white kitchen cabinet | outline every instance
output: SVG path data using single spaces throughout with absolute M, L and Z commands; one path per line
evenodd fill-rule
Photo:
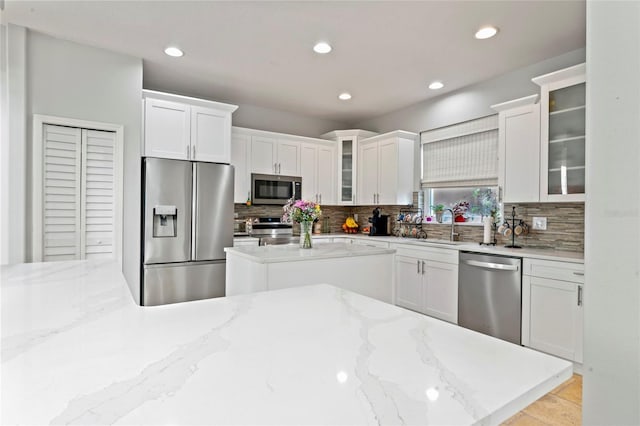
M 421 266 L 421 270 L 424 276 L 425 284 L 423 288 L 423 298 L 422 302 L 423 312 L 428 315 L 448 321 L 453 323 L 457 323 L 457 307 L 458 265 L 427 260 Z
M 402 307 L 418 312 L 422 312 L 423 303 L 423 277 L 420 273 L 421 264 L 422 260 L 418 258 L 401 256 L 395 256 L 395 271 L 396 291 L 395 304 Z
M 145 109 L 144 156 L 153 157 L 181 159 L 185 160 L 190 158 L 190 115 L 189 106 L 181 103 L 146 97 L 145 102 Z
M 205 108 L 197 106 L 191 106 L 191 136 L 192 158 L 197 161 L 224 163 L 230 163 L 230 150 L 231 114 L 223 110 L 211 108 Z
M 583 328 L 583 302 L 584 264 L 540 260 L 536 259 L 525 259 L 523 275 L 523 320 L 522 341 L 523 345 L 582 364 Z
M 249 168 L 249 153 L 251 141 L 251 137 L 247 135 L 232 132 L 231 143 L 231 163 L 234 167 L 234 203 L 246 203 L 247 200 L 250 199 L 251 183 Z
M 250 167 L 251 173 L 264 174 L 277 174 L 277 139 L 275 138 L 263 136 L 251 136 L 250 159 Z
M 336 151 L 335 146 L 329 144 L 325 145 L 314 143 L 301 143 L 301 157 L 300 164 L 302 180 L 302 195 L 303 199 L 310 200 L 322 204 L 331 205 L 336 203 L 335 194 L 336 187 L 335 183 L 336 173 L 335 169 L 336 159 Z
M 323 138 L 332 140 L 337 142 L 337 180 L 337 204 L 342 205 L 352 205 L 356 204 L 356 189 L 357 175 L 356 171 L 359 163 L 358 154 L 358 146 L 359 140 L 377 135 L 377 133 L 361 130 L 341 130 L 327 133 L 322 135 Z
M 360 146 L 358 155 L 360 160 L 360 164 L 358 170 L 358 189 L 357 196 L 358 204 L 377 204 L 379 165 L 379 147 L 377 142 L 365 144 Z
M 403 131 L 396 131 L 360 141 L 358 156 L 360 163 L 358 167 L 357 194 L 357 203 L 361 205 L 406 205 L 411 204 L 414 187 L 414 161 L 415 147 L 417 134 Z
M 537 102 L 539 95 L 530 96 L 495 105 L 490 107 L 499 112 L 499 146 L 498 150 L 499 160 L 499 172 L 498 179 L 502 202 L 539 202 L 540 198 L 540 104 Z
M 300 142 L 289 140 L 280 140 L 275 137 L 267 136 L 253 135 L 251 143 L 251 159 L 250 161 L 252 173 L 265 174 L 277 174 L 289 176 L 300 176 Z
M 144 90 L 144 147 L 142 151 L 146 157 L 153 157 L 224 163 L 230 163 L 231 157 L 231 114 L 236 110 L 238 106 L 152 91 Z
M 408 245 L 396 245 L 392 244 L 390 248 L 396 248 L 397 252 L 395 263 L 395 301 L 396 305 L 453 323 L 457 324 L 458 314 L 457 304 L 458 300 L 458 254 L 457 250 L 434 248 L 418 248 Z
M 541 142 L 540 201 L 584 201 L 586 164 L 585 157 L 586 118 L 586 67 L 584 63 L 531 79 L 541 87 Z

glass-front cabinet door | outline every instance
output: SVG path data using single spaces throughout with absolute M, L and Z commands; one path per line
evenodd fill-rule
M 338 158 L 337 201 L 338 205 L 356 205 L 357 172 L 359 159 L 357 158 L 358 152 L 358 146 L 361 140 L 372 137 L 377 135 L 377 133 L 359 129 L 352 129 L 350 130 L 337 130 L 321 135 L 322 138 L 336 141 L 338 148 Z
M 345 138 L 339 140 L 339 204 L 352 204 L 355 200 L 355 166 L 355 142 L 354 138 Z
M 585 115 L 586 111 L 585 88 L 585 65 L 582 64 L 535 78 L 532 80 L 541 86 L 541 172 L 540 201 L 584 201 L 586 164 L 585 159 Z

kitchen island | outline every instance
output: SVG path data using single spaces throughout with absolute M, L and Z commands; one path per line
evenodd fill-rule
M 225 248 L 227 255 L 226 282 L 226 294 L 227 296 L 313 284 L 326 283 L 389 303 L 393 302 L 393 261 L 394 249 L 339 243 L 316 244 L 312 249 L 300 249 L 298 245 L 277 245 Z
M 498 424 L 571 377 L 571 363 L 328 285 L 315 285 L 254 294 L 143 308 L 134 304 L 117 264 L 101 261 L 74 261 L 10 266 L 1 268 L 2 348 L 2 395 L 0 420 L 2 424 L 296 424 Z

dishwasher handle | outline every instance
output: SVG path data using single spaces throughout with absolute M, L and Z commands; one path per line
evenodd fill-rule
M 488 262 L 483 262 L 472 260 L 464 260 L 464 263 L 471 266 L 479 267 L 489 269 L 499 270 L 506 271 L 518 271 L 520 266 L 516 265 L 511 265 L 503 264 Z

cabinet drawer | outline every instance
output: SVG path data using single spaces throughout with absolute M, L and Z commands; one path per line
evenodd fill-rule
M 458 250 L 430 247 L 419 247 L 414 245 L 400 244 L 392 244 L 389 246 L 396 249 L 396 254 L 398 255 L 445 263 L 454 264 L 458 264 Z
M 535 277 L 545 278 L 565 281 L 579 283 L 584 283 L 584 264 L 576 263 L 531 259 L 525 258 L 523 262 L 523 274 Z

